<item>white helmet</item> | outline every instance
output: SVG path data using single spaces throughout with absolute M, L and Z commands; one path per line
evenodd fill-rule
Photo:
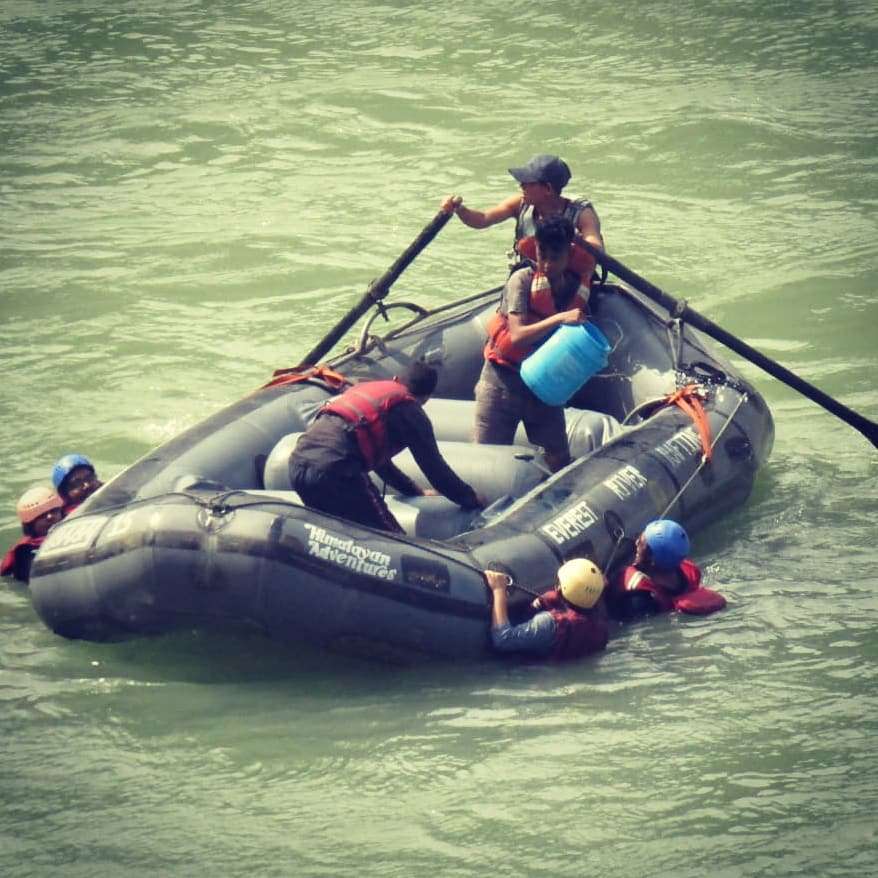
M 579 558 L 575 558 L 568 561 L 559 568 L 558 573 L 561 594 L 567 602 L 581 609 L 589 609 L 595 605 L 602 594 L 606 581 L 598 567 L 590 560 Z
M 55 509 L 59 509 L 63 506 L 63 502 L 56 492 L 47 486 L 37 486 L 29 489 L 18 499 L 16 510 L 20 521 L 24 524 L 29 524 L 47 512 Z

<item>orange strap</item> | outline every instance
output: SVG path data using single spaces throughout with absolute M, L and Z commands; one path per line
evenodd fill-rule
M 710 461 L 712 456 L 712 447 L 710 426 L 708 418 L 702 404 L 703 394 L 695 383 L 683 387 L 667 397 L 667 404 L 676 405 L 692 419 L 701 440 L 702 449 L 705 460 Z
M 261 389 L 282 385 L 298 383 L 311 380 L 319 380 L 325 383 L 335 390 L 339 390 L 344 387 L 353 383 L 340 373 L 323 364 L 319 364 L 301 371 L 298 367 L 275 370 L 271 381 L 264 385 Z

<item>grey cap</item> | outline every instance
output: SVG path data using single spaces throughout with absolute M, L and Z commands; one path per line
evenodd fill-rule
M 523 166 L 508 169 L 510 174 L 521 184 L 532 183 L 550 183 L 555 190 L 560 192 L 572 177 L 569 166 L 558 156 L 543 154 L 534 157 Z

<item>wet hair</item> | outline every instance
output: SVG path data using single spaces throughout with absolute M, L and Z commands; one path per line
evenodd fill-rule
M 565 252 L 574 239 L 574 229 L 570 220 L 562 216 L 552 216 L 538 223 L 536 227 L 535 238 L 542 252 L 555 254 Z
M 408 368 L 401 378 L 402 382 L 415 397 L 428 397 L 433 393 L 438 381 L 438 374 L 435 370 L 422 361 L 415 361 Z

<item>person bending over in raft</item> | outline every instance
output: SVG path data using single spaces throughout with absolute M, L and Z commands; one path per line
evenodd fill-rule
M 81 454 L 70 453 L 63 456 L 54 464 L 52 472 L 52 481 L 55 488 L 64 503 L 63 512 L 64 517 L 70 514 L 103 484 L 98 478 L 94 467 L 90 460 Z
M 316 419 L 299 439 L 289 460 L 291 485 L 309 507 L 372 527 L 393 532 L 403 532 L 368 474 L 373 470 L 388 484 L 408 497 L 439 492 L 466 509 L 479 508 L 485 504 L 472 487 L 458 478 L 440 454 L 431 422 L 422 407 L 434 390 L 437 382 L 437 372 L 421 362 L 415 362 L 402 379 L 363 382 L 350 388 L 324 405 Z M 423 491 L 391 462 L 391 458 L 407 447 L 435 491 Z
M 493 597 L 491 637 L 494 650 L 505 653 L 518 652 L 558 660 L 578 658 L 604 650 L 608 641 L 608 629 L 605 615 L 598 603 L 605 586 L 605 578 L 594 563 L 585 559 L 571 559 L 558 569 L 558 585 L 534 600 L 532 606 L 537 612 L 529 621 L 514 626 L 509 623 L 507 604 L 507 587 L 512 584 L 510 577 L 497 571 L 485 570 L 484 574 Z
M 690 547 L 688 535 L 682 526 L 670 519 L 659 519 L 648 524 L 637 540 L 634 564 L 627 567 L 614 579 L 608 595 L 608 604 L 612 614 L 621 619 L 629 619 L 639 616 L 674 611 L 706 616 L 727 606 L 723 595 L 701 585 L 701 569 L 687 557 Z
M 524 267 L 514 272 L 507 281 L 497 310 L 488 323 L 488 339 L 484 351 L 485 362 L 475 390 L 476 407 L 474 436 L 477 443 L 512 444 L 519 422 L 523 422 L 530 442 L 545 449 L 546 463 L 555 471 L 570 463 L 564 408 L 543 403 L 526 385 L 520 375 L 520 365 L 532 350 L 562 324 L 582 324 L 587 318 L 588 288 L 581 284 L 581 275 L 569 268 L 573 229 L 568 219 L 555 216 L 538 225 L 535 238 L 536 268 Z
M 22 526 L 23 536 L 8 551 L 0 564 L 0 575 L 13 577 L 26 585 L 29 581 L 31 565 L 38 549 L 43 542 L 50 528 L 62 518 L 62 500 L 55 491 L 45 486 L 37 486 L 29 489 L 18 500 L 16 511 Z
M 464 224 L 473 228 L 482 229 L 513 218 L 516 220 L 515 235 L 515 250 L 521 256 L 519 241 L 534 235 L 538 222 L 556 216 L 563 216 L 570 221 L 578 235 L 595 246 L 603 249 L 604 245 L 598 216 L 591 202 L 584 198 L 570 199 L 560 194 L 571 178 L 571 173 L 567 164 L 558 156 L 543 154 L 534 157 L 523 166 L 509 169 L 509 173 L 518 181 L 521 191 L 485 211 L 475 210 L 465 206 L 460 195 L 449 195 L 441 202 L 441 210 L 449 213 L 454 212 Z

